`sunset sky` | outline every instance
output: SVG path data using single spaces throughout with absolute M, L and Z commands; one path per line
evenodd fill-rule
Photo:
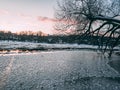
M 53 27 L 55 22 L 54 17 L 54 11 L 56 4 L 56 2 L 59 0 L 0 0 L 0 30 L 9 30 L 13 32 L 26 31 L 24 30 L 40 31 L 40 30 L 45 33 L 49 34 L 53 34 Z

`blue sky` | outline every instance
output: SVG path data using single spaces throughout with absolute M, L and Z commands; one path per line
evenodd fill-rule
M 25 30 L 32 31 L 30 30 L 35 31 L 41 31 L 48 34 L 53 34 L 54 27 L 53 29 L 53 27 L 55 22 L 53 22 L 54 20 L 53 21 L 54 15 L 54 9 L 58 0 L 0 0 L 0 30 L 5 30 L 15 32 L 23 31 Z M 46 18 L 45 19 L 44 21 L 44 16 L 45 17 L 48 17 Z

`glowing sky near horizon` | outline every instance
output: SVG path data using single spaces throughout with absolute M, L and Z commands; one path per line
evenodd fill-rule
M 53 28 L 55 22 L 53 22 L 54 14 L 54 8 L 56 4 L 57 0 L 0 0 L 0 30 L 9 30 L 13 32 L 17 32 L 27 30 L 37 31 L 41 31 L 48 34 L 53 34 L 54 29 Z

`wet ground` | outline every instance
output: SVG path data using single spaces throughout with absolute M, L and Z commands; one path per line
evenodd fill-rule
M 99 53 L 99 54 L 93 51 L 53 51 L 51 52 L 42 52 L 38 53 L 30 54 L 8 55 L 1 55 L 0 58 L 0 90 L 120 90 L 120 76 L 118 68 L 113 68 L 111 67 L 116 66 L 114 62 L 114 65 L 112 65 L 114 59 L 118 61 L 120 57 L 115 57 L 110 60 L 105 56 Z

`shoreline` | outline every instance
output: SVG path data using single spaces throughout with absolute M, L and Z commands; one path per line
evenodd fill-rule
M 34 53 L 44 52 L 48 52 L 61 51 L 83 51 L 81 50 L 86 51 L 94 51 L 98 53 L 101 53 L 102 55 L 102 51 L 99 51 L 102 49 L 90 48 L 53 48 L 39 49 L 40 48 L 33 49 L 29 49 L 25 48 L 27 49 L 23 48 L 24 49 L 20 48 L 18 49 L 6 49 L 0 50 L 0 55 L 7 54 L 21 54 Z M 114 49 L 113 54 L 117 56 L 120 56 L 120 51 L 118 49 Z M 107 49 L 107 53 L 109 50 L 110 49 Z

